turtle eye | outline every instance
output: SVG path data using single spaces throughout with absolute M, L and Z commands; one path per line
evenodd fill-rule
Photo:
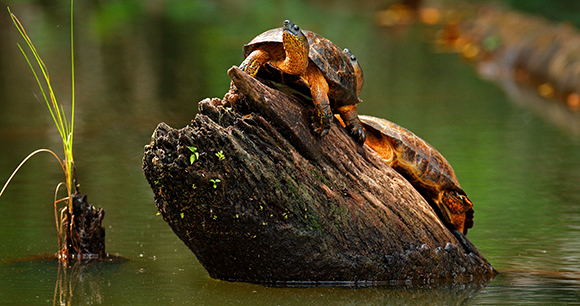
M 295 31 L 299 31 L 300 30 L 299 26 L 295 25 L 294 24 L 294 29 Z
M 354 61 L 356 60 L 356 57 L 353 55 L 351 55 L 350 58 L 353 62 Z

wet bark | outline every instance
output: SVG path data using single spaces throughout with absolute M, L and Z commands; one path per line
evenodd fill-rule
M 87 195 L 78 192 L 73 195 L 73 213 L 72 234 L 67 241 L 70 250 L 72 248 L 78 250 L 77 254 L 81 254 L 85 257 L 89 256 L 92 257 L 96 256 L 102 259 L 105 255 L 105 231 L 102 225 L 102 220 L 104 217 L 104 209 L 100 208 L 96 208 L 88 202 Z
M 479 251 L 467 252 L 441 222 L 429 205 L 407 181 L 385 163 L 370 148 L 356 144 L 336 121 L 327 136 L 320 138 L 313 134 L 309 125 L 311 107 L 301 99 L 266 86 L 234 67 L 229 73 L 240 94 L 228 94 L 222 99 L 207 99 L 199 102 L 199 113 L 189 125 L 181 129 L 175 129 L 163 123 L 159 124 L 145 150 L 142 168 L 155 196 L 155 203 L 164 219 L 178 236 L 194 253 L 212 278 L 263 283 L 379 282 L 390 281 L 423 281 L 431 279 L 452 280 L 462 282 L 489 281 L 495 271 Z
M 73 266 L 77 264 L 93 260 L 98 260 L 105 259 L 108 255 L 105 251 L 105 230 L 102 225 L 105 212 L 103 208 L 96 208 L 88 202 L 87 195 L 81 193 L 77 186 L 75 193 L 71 195 L 72 201 L 72 213 L 67 207 L 64 212 L 64 217 L 62 221 L 63 237 L 63 242 L 57 255 L 60 262 Z

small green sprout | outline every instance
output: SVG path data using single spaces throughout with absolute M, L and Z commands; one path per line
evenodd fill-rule
M 187 146 L 187 147 L 192 153 L 192 155 L 190 157 L 190 162 L 192 165 L 195 161 L 195 160 L 199 159 L 199 153 L 197 152 L 197 148 L 193 146 Z
M 221 124 L 222 117 L 223 117 L 225 113 L 222 113 L 220 110 L 220 114 L 218 119 L 218 123 Z M 232 110 L 232 108 L 230 107 L 226 107 L 225 110 L 229 112 L 233 111 Z
M 217 188 L 217 183 L 221 182 L 221 180 L 219 179 L 211 179 L 209 180 L 213 183 L 213 187 L 214 189 Z
M 215 153 L 215 154 L 218 158 L 220 161 L 225 159 L 225 155 L 223 154 L 223 150 L 218 151 L 220 152 Z
M 184 212 L 181 212 L 180 215 L 181 218 L 184 218 Z

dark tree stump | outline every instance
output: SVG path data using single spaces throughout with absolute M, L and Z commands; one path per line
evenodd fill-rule
M 67 236 L 66 243 L 70 255 L 72 250 L 78 249 L 78 253 L 75 250 L 74 254 L 82 259 L 83 257 L 89 259 L 102 259 L 106 257 L 105 246 L 105 230 L 102 225 L 102 221 L 106 212 L 101 208 L 96 208 L 92 205 L 88 203 L 87 195 L 81 193 L 77 190 L 75 194 L 71 195 L 73 198 L 73 213 L 69 216 L 73 220 L 71 234 Z
M 406 180 L 381 160 L 370 148 L 356 144 L 336 121 L 327 136 L 320 138 L 311 133 L 308 106 L 293 96 L 268 87 L 234 67 L 228 72 L 242 96 L 230 93 L 223 99 L 205 99 L 198 104 L 200 112 L 190 125 L 178 130 L 160 123 L 145 150 L 143 169 L 155 195 L 155 203 L 164 219 L 178 236 L 195 254 L 210 276 L 217 279 L 266 283 L 305 282 L 346 282 L 442 279 L 458 281 L 489 280 L 495 272 L 479 251 L 468 253 L 439 220 L 429 205 Z M 190 147 L 194 147 L 199 155 L 192 165 Z

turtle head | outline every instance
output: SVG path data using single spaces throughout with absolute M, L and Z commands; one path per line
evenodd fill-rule
M 473 204 L 469 198 L 468 198 L 463 190 L 447 190 L 442 193 L 442 201 L 450 212 L 455 214 L 456 213 L 463 213 L 472 208 Z
M 283 28 L 284 32 L 288 32 L 293 35 L 295 36 L 299 36 L 301 32 L 301 31 L 298 25 L 294 24 L 293 22 L 289 20 L 286 20 L 285 19 Z M 303 37 L 303 34 L 302 35 Z
M 283 43 L 286 56 L 282 69 L 286 73 L 298 75 L 304 73 L 308 65 L 308 61 L 309 45 L 308 40 L 300 28 L 289 20 L 285 20 L 283 28 Z
M 343 52 L 349 59 L 355 73 L 357 81 L 357 95 L 359 95 L 361 91 L 364 84 L 364 77 L 362 69 L 357 59 L 352 53 L 349 49 L 344 49 Z
M 457 230 L 466 234 L 469 228 L 473 227 L 473 212 L 472 208 L 473 204 L 462 189 L 457 190 L 449 190 L 443 191 L 440 195 L 440 199 L 442 205 L 438 205 L 445 221 L 453 225 Z

